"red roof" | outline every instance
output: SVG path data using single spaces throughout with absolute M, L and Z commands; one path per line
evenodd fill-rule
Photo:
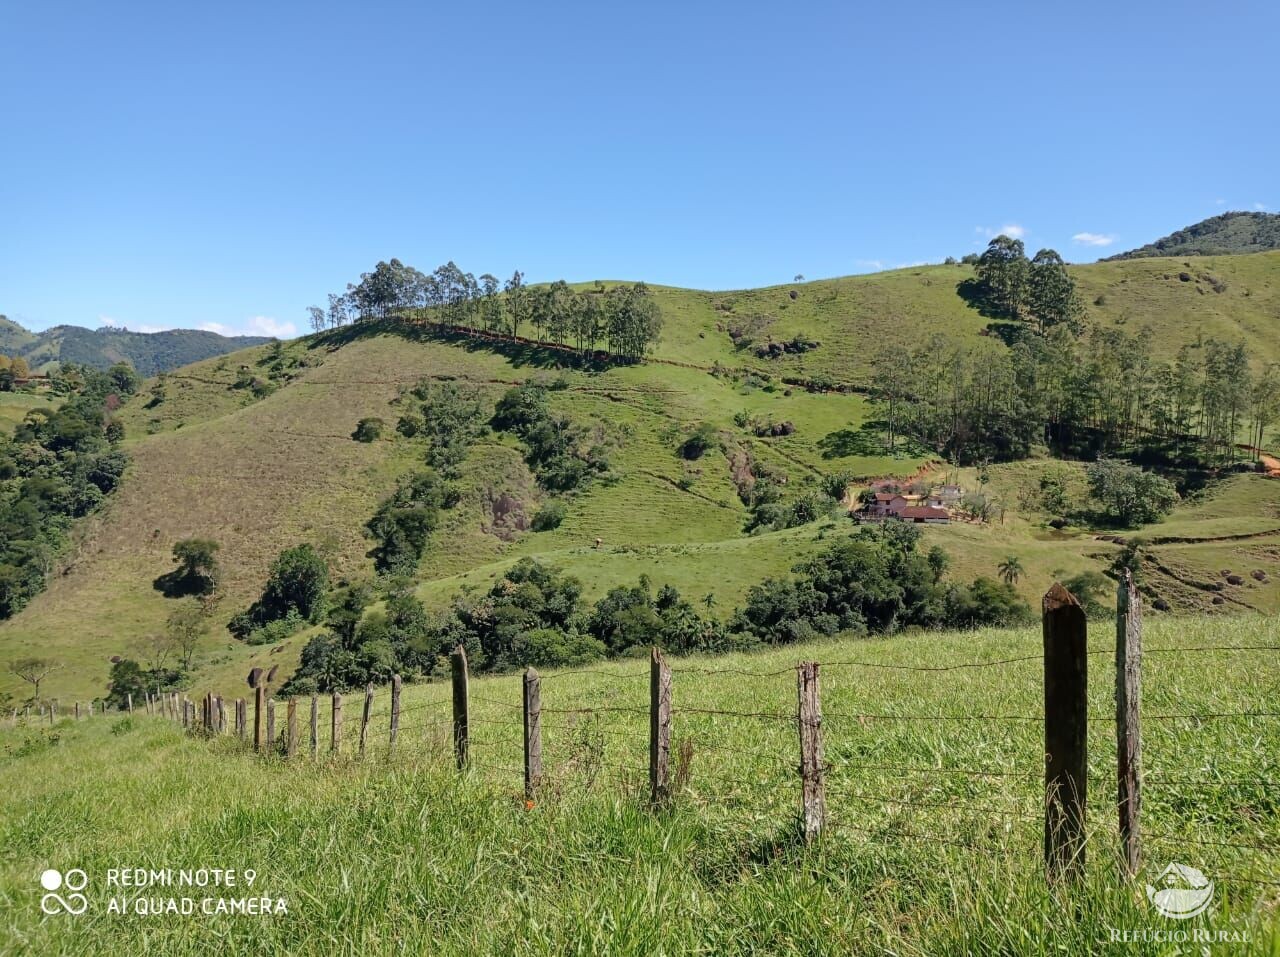
M 949 519 L 949 512 L 943 508 L 932 506 L 911 506 L 904 508 L 901 512 L 902 519 L 920 519 L 924 520 L 933 519 Z

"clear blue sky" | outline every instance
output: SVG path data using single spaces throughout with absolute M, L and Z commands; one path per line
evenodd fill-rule
M 1142 243 L 1219 211 L 1279 206 L 1280 102 L 1274 69 L 1280 7 L 1269 3 L 1124 2 L 1052 4 L 513 3 L 65 2 L 0 0 L 0 312 L 36 329 L 60 323 L 301 331 L 306 308 L 384 258 L 397 257 L 427 271 L 450 258 L 473 273 L 525 271 L 529 280 L 622 278 L 706 288 L 732 288 L 874 270 L 972 252 L 1001 227 L 1020 229 L 1030 250 L 1050 245 L 1077 262 Z

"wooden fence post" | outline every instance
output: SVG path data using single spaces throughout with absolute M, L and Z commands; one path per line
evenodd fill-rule
M 57 708 L 58 703 L 56 699 L 52 699 L 50 705 L 50 709 L 49 713 L 51 726 L 56 720 Z
M 254 688 L 254 701 L 255 709 L 253 733 L 255 751 L 262 753 L 265 748 L 265 720 L 266 690 L 265 685 Z
M 93 701 L 92 699 L 88 702 L 87 715 L 89 718 L 93 718 Z
M 523 677 L 523 693 L 522 698 L 523 708 L 524 782 L 526 800 L 533 801 L 539 787 L 542 774 L 542 749 L 540 687 L 540 678 L 536 670 L 529 667 Z
M 399 729 L 400 707 L 400 698 L 402 682 L 400 674 L 395 674 L 392 679 L 391 690 L 391 711 L 390 722 L 389 751 L 394 752 Z
M 267 699 L 266 706 L 266 745 L 268 753 L 274 754 L 278 752 L 278 745 L 275 722 L 275 702 L 273 697 Z
M 310 724 L 310 752 L 313 759 L 316 759 L 318 755 L 318 695 L 314 693 L 311 697 Z
M 803 838 L 807 843 L 819 836 L 825 824 L 825 793 L 823 767 L 823 744 L 819 662 L 802 662 L 797 666 L 798 720 L 800 747 L 800 769 L 802 781 L 802 818 Z
M 235 732 L 240 741 L 244 742 L 247 736 L 247 707 L 244 697 L 236 698 L 235 707 L 235 719 L 236 725 Z
M 75 705 L 75 718 L 77 721 L 80 720 L 81 714 L 80 702 L 77 701 Z
M 1130 877 L 1136 875 L 1141 866 L 1140 818 L 1141 806 L 1141 750 L 1140 717 L 1142 640 L 1141 600 L 1130 571 L 1126 569 L 1118 588 L 1117 605 L 1116 684 L 1118 801 L 1120 835 L 1123 843 L 1124 865 Z
M 286 754 L 287 758 L 291 759 L 296 758 L 298 742 L 297 713 L 297 703 L 296 698 L 290 697 L 287 702 L 287 712 L 286 731 L 287 735 Z
M 659 648 L 654 646 L 651 653 L 650 694 L 650 796 L 652 805 L 660 807 L 667 805 L 671 799 L 670 778 L 670 744 L 671 728 L 672 674 Z
M 1078 602 L 1061 584 L 1055 583 L 1043 598 L 1044 697 L 1046 781 L 1045 812 L 1045 854 L 1047 873 L 1052 878 L 1064 874 L 1075 876 L 1082 872 L 1085 858 L 1084 833 L 1087 776 L 1087 623 L 1085 614 Z
M 340 753 L 342 730 L 341 726 L 342 720 L 342 695 L 335 691 L 332 695 L 331 708 L 331 752 L 335 754 Z
M 127 702 L 128 712 L 131 716 L 133 713 L 133 698 L 131 693 L 127 693 Z
M 374 694 L 374 686 L 371 682 L 367 684 L 366 691 L 362 713 L 362 718 L 359 742 L 359 753 L 362 758 L 365 754 L 367 745 L 367 736 Z
M 216 697 L 217 723 L 216 732 L 221 735 L 226 733 L 226 716 L 224 699 L 220 695 Z
M 454 746 L 457 767 L 462 770 L 468 762 L 469 723 L 468 663 L 464 647 L 460 643 L 451 654 L 453 730 Z

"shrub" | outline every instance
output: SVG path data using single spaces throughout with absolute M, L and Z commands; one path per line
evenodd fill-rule
M 534 531 L 547 531 L 556 529 L 560 526 L 567 514 L 566 506 L 562 502 L 552 499 L 540 507 L 535 513 L 531 522 L 531 526 Z
M 245 643 L 251 645 L 273 644 L 291 636 L 306 627 L 308 622 L 296 609 L 290 608 L 284 617 L 264 624 L 251 630 L 244 638 Z
M 381 504 L 366 526 L 367 534 L 378 543 L 372 552 L 378 571 L 412 571 L 424 553 L 439 522 L 439 510 L 453 507 L 459 501 L 459 493 L 455 487 L 440 480 L 434 472 L 424 471 L 413 476 L 401 484 L 395 493 Z
M 513 642 L 512 659 L 516 664 L 543 667 L 577 666 L 602 659 L 606 652 L 604 644 L 589 635 L 543 628 L 523 633 Z
M 371 443 L 381 437 L 385 424 L 381 418 L 373 417 L 367 417 L 360 419 L 352 435 L 355 440 L 366 443 Z
M 309 543 L 282 550 L 274 563 L 262 595 L 247 611 L 232 618 L 228 625 L 229 631 L 238 638 L 245 639 L 254 631 L 270 623 L 287 618 L 292 614 L 305 621 L 317 621 L 323 607 L 323 601 L 328 585 L 328 566 Z
M 1100 459 L 1086 468 L 1092 500 L 1098 505 L 1101 519 L 1125 527 L 1132 527 L 1156 521 L 1172 510 L 1179 498 L 1172 483 L 1156 474 L 1117 460 Z
M 709 450 L 719 445 L 718 434 L 714 426 L 709 423 L 703 423 L 698 426 L 693 433 L 686 438 L 679 449 L 681 455 L 688 460 L 697 460 Z

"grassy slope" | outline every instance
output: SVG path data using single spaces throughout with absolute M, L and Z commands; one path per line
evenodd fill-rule
M 60 404 L 60 399 L 46 394 L 32 393 L 7 393 L 0 393 L 0 433 L 8 433 L 24 419 L 30 409 L 44 409 L 52 411 Z
M 1280 721 L 1262 717 L 1193 721 L 1156 717 L 1199 712 L 1273 711 L 1278 686 L 1266 652 L 1167 652 L 1160 649 L 1280 643 L 1276 619 L 1254 618 L 1150 622 L 1144 636 L 1144 830 L 1151 877 L 1172 858 L 1202 869 L 1218 888 L 1210 914 L 1178 926 L 1154 916 L 1141 890 L 1115 877 L 1109 622 L 1092 627 L 1090 746 L 1089 870 L 1081 887 L 1048 891 L 1040 869 L 1042 733 L 1038 720 L 885 721 L 855 715 L 1036 716 L 1042 696 L 1039 629 L 833 642 L 733 658 L 674 660 L 674 737 L 693 757 L 671 813 L 656 815 L 645 809 L 645 715 L 647 662 L 614 662 L 602 673 L 543 677 L 545 787 L 534 808 L 524 806 L 519 776 L 518 677 L 473 682 L 472 772 L 459 777 L 448 752 L 447 685 L 407 686 L 398 755 L 386 756 L 387 692 L 377 689 L 368 757 L 354 759 L 356 706 L 349 698 L 342 757 L 328 756 L 328 706 L 321 713 L 323 760 L 261 763 L 228 741 L 188 739 L 160 719 L 102 719 L 0 732 L 0 951 L 49 954 L 250 952 L 265 954 L 804 953 L 808 954 L 1169 953 L 1162 942 L 1109 945 L 1110 927 L 1152 931 L 1191 926 L 1247 932 L 1252 941 L 1229 952 L 1272 955 L 1280 945 L 1280 900 L 1274 887 L 1240 882 L 1241 876 L 1280 882 L 1271 848 L 1279 844 Z M 107 867 L 256 869 L 255 891 L 288 899 L 289 915 L 275 918 L 121 917 L 104 914 Z M 793 663 L 802 656 L 822 661 L 829 837 L 807 851 L 791 840 L 796 803 Z M 39 917 L 37 874 L 50 867 L 86 869 L 91 911 L 77 920 Z M 1030 660 L 944 672 L 891 670 L 1025 657 Z M 777 720 L 683 713 L 689 707 L 782 714 Z M 184 891 L 121 891 L 128 898 L 184 895 Z M 621 710 L 569 715 L 602 705 Z
M 655 362 L 593 374 L 570 372 L 552 401 L 613 444 L 613 478 L 574 498 L 562 528 L 505 542 L 491 532 L 485 497 L 507 490 L 535 509 L 540 498 L 514 444 L 504 437 L 487 437 L 471 454 L 464 479 L 468 494 L 422 564 L 422 593 L 436 603 L 464 584 L 483 585 L 520 554 L 538 555 L 583 577 L 590 597 L 643 571 L 696 597 L 715 589 L 721 615 L 760 577 L 782 573 L 817 546 L 817 526 L 777 535 L 742 537 L 745 515 L 720 452 L 686 464 L 672 450 L 697 423 L 710 421 L 736 442 L 750 442 L 756 458 L 800 483 L 843 469 L 864 476 L 914 473 L 923 459 L 904 452 L 892 458 L 856 440 L 868 410 L 862 397 L 759 388 L 704 372 L 715 362 L 791 376 L 863 381 L 877 345 L 895 336 L 919 340 L 937 329 L 977 337 L 988 323 L 954 291 L 968 267 L 937 266 L 751 291 L 718 293 L 656 288 L 667 322 Z M 121 411 L 134 461 L 123 491 L 85 530 L 74 562 L 20 617 L 0 627 L 6 651 L 52 653 L 68 664 L 55 681 L 65 698 L 101 694 L 110 654 L 130 654 L 139 638 L 159 631 L 171 607 L 150 585 L 170 567 L 169 550 L 177 538 L 206 534 L 220 541 L 228 595 L 201 656 L 204 675 L 233 691 L 250 663 L 293 663 L 306 634 L 272 648 L 248 649 L 228 640 L 220 624 L 255 597 L 271 559 L 282 547 L 309 539 L 330 555 L 339 575 L 370 572 L 361 526 L 378 502 L 422 453 L 402 442 L 355 443 L 348 438 L 357 419 L 368 414 L 395 421 L 395 395 L 423 375 L 460 378 L 496 398 L 511 382 L 558 375 L 545 352 L 517 349 L 498 354 L 481 344 L 345 332 L 312 349 L 299 341 L 289 351 L 317 363 L 265 400 L 231 387 L 243 363 L 259 374 L 263 348 L 197 364 L 169 377 L 165 402 L 152 408 L 146 390 Z M 1280 358 L 1280 333 L 1266 319 L 1280 309 L 1279 254 L 1195 259 L 1192 272 L 1226 280 L 1225 293 L 1176 279 L 1182 263 L 1166 259 L 1119 262 L 1074 268 L 1092 313 L 1103 322 L 1159 325 L 1157 348 L 1166 354 L 1200 334 L 1235 336 L 1251 332 L 1262 355 Z M 1101 567 L 1115 547 L 1086 535 L 1055 536 L 1040 526 L 1045 517 L 1023 508 L 1017 490 L 1034 485 L 1041 463 L 998 469 L 993 483 L 1008 507 L 1004 525 L 929 530 L 953 554 L 956 577 L 991 574 L 1005 554 L 1018 554 L 1028 571 L 1019 588 L 1033 600 L 1054 574 Z M 1211 593 L 1179 581 L 1251 562 L 1280 571 L 1278 542 L 1265 539 L 1160 546 L 1173 577 L 1153 568 L 1179 606 L 1211 609 Z M 1270 529 L 1280 485 L 1247 477 L 1248 492 L 1214 511 L 1190 504 L 1166 523 L 1173 531 L 1194 524 L 1203 538 Z M 729 322 L 761 316 L 775 319 L 766 334 L 781 339 L 801 332 L 822 341 L 817 351 L 771 363 L 734 349 L 725 329 Z M 794 436 L 753 439 L 732 423 L 739 411 L 797 424 Z M 1247 604 L 1272 611 L 1280 606 L 1280 594 L 1252 582 L 1241 594 Z M 15 678 L 0 675 L 0 691 L 17 690 Z

